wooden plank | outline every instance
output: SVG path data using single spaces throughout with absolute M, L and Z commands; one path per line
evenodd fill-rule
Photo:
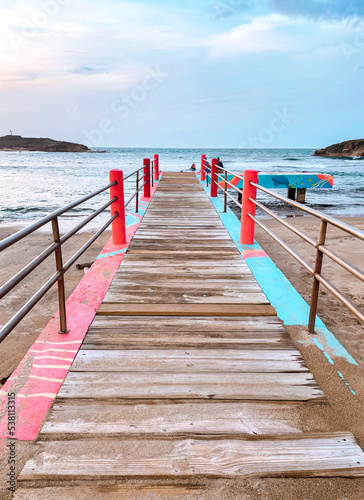
M 236 304 L 252 305 L 270 304 L 263 292 L 232 290 L 222 289 L 213 291 L 205 289 L 189 291 L 185 290 L 173 290 L 169 289 L 162 291 L 164 287 L 153 286 L 151 285 L 147 287 L 134 290 L 122 289 L 118 291 L 114 289 L 109 290 L 104 299 L 102 307 L 112 304 L 167 304 L 169 308 L 174 304 L 217 304 L 221 307 L 227 305 Z
M 162 268 L 169 267 L 173 269 L 180 267 L 190 268 L 193 272 L 207 272 L 212 271 L 215 275 L 220 276 L 223 274 L 244 274 L 254 276 L 249 268 L 244 262 L 237 260 L 231 260 L 231 262 L 222 255 L 221 262 L 210 259 L 204 259 L 203 256 L 199 257 L 195 255 L 191 255 L 189 260 L 187 255 L 173 256 L 163 255 L 159 257 L 154 254 L 143 256 L 140 254 L 132 254 L 130 253 L 125 256 L 119 270 L 121 272 L 125 271 L 132 272 L 137 268 L 147 267 L 151 273 L 156 268 Z
M 287 333 L 278 317 L 257 317 L 253 316 L 237 317 L 160 317 L 149 316 L 144 317 L 110 316 L 96 316 L 88 331 L 103 330 L 107 329 L 109 331 L 116 329 L 125 332 L 133 332 L 141 334 L 143 331 L 171 333 L 173 334 L 190 332 L 194 334 L 202 333 L 211 334 L 218 334 L 222 336 L 240 335 L 241 333 L 248 332 L 254 335 L 261 331 L 268 332 L 276 332 L 288 337 Z
M 233 304 L 225 304 L 218 307 L 218 304 L 131 304 L 103 303 L 97 311 L 97 315 L 118 315 L 141 316 L 145 315 L 162 316 L 238 316 L 275 316 L 277 311 L 270 305 L 251 305 L 241 304 L 237 305 Z
M 239 336 L 233 337 L 216 336 L 216 334 L 183 334 L 176 336 L 169 334 L 151 333 L 140 335 L 140 332 L 132 333 L 124 333 L 117 330 L 111 331 L 108 330 L 103 332 L 99 331 L 90 331 L 81 348 L 82 349 L 93 349 L 97 350 L 102 349 L 154 349 L 163 348 L 167 351 L 176 348 L 212 348 L 257 349 L 292 349 L 292 342 L 288 336 L 285 337 L 278 333 L 264 332 L 259 332 L 253 336 L 251 333 L 244 333 Z
M 193 231 L 180 229 L 177 235 L 175 230 L 160 230 L 152 231 L 148 230 L 137 232 L 133 238 L 133 242 L 143 240 L 150 240 L 155 241 L 165 240 L 178 241 L 179 243 L 182 241 L 201 241 L 201 235 L 200 231 L 195 230 Z M 223 233 L 213 232 L 209 231 L 204 238 L 203 241 L 209 243 L 215 241 L 226 241 L 226 237 Z
M 172 372 L 201 373 L 199 372 L 254 373 L 307 372 L 308 370 L 298 350 L 243 350 L 221 349 L 202 349 L 165 350 L 161 349 L 145 350 L 83 350 L 79 352 L 71 367 L 71 371 L 84 372 Z
M 148 286 L 151 282 L 155 285 L 163 284 L 167 287 L 173 287 L 178 286 L 182 288 L 197 289 L 203 285 L 210 289 L 218 284 L 234 286 L 248 290 L 262 290 L 253 276 L 249 274 L 239 275 L 227 275 L 223 273 L 220 275 L 210 275 L 206 276 L 202 273 L 188 274 L 185 276 L 180 274 L 177 276 L 173 273 L 153 273 L 153 277 L 148 276 L 143 272 L 133 272 L 125 268 L 117 272 L 110 288 L 123 286 L 128 287 L 133 285 L 137 287 L 141 285 Z
M 116 437 L 139 436 L 146 437 L 192 435 L 222 435 L 233 434 L 241 437 L 279 433 L 301 433 L 300 429 L 310 410 L 297 403 L 282 404 L 270 403 L 213 403 L 213 409 L 211 403 L 175 404 L 126 405 L 111 401 L 101 403 L 76 400 L 68 400 L 63 402 L 56 400 L 42 429 L 39 438 L 43 440 L 80 438 L 87 437 Z M 327 405 L 315 405 L 315 411 L 321 427 L 327 413 Z
M 232 256 L 236 253 L 234 249 L 215 247 L 210 247 L 202 248 L 198 245 L 195 246 L 191 245 L 182 249 L 175 250 L 176 247 L 169 247 L 169 245 L 165 245 L 163 250 L 163 246 L 157 243 L 154 245 L 150 244 L 143 247 L 131 247 L 128 250 L 128 254 L 141 255 L 141 256 L 145 255 L 149 257 L 153 256 L 153 254 L 157 254 L 158 258 L 159 258 L 163 255 L 172 257 L 183 258 L 196 255 L 200 256 L 210 256 L 212 251 L 216 259 L 216 256 Z
M 234 243 L 221 239 L 220 240 L 214 239 L 210 241 L 193 240 L 189 239 L 177 240 L 166 239 L 160 240 L 155 238 L 153 239 L 142 239 L 134 240 L 130 246 L 130 250 L 148 250 L 150 249 L 155 250 L 160 249 L 161 251 L 172 250 L 176 251 L 179 250 L 193 250 L 198 251 L 200 248 L 202 252 L 208 250 L 213 253 L 217 249 L 230 250 L 236 252 L 236 247 Z
M 132 399 L 177 399 L 181 400 L 202 399 L 218 400 L 297 401 L 322 400 L 324 396 L 311 374 L 306 372 L 285 374 L 286 373 L 238 373 L 182 373 L 174 372 L 172 378 L 170 373 L 116 372 L 99 372 L 95 373 L 83 372 L 69 372 L 58 394 L 59 398 L 97 399 L 102 400 L 117 398 L 128 400 Z
M 202 476 L 235 478 L 256 476 L 263 477 L 323 477 L 364 477 L 364 458 L 363 453 L 351 433 L 337 432 L 306 435 L 288 435 L 279 439 L 257 439 L 251 440 L 237 439 L 201 440 L 193 439 L 166 441 L 162 440 L 136 440 L 126 439 L 114 441 L 101 439 L 39 443 L 39 453 L 27 462 L 19 477 L 19 481 L 40 480 L 74 480 L 116 479 L 127 477 L 185 477 Z
M 141 265 L 144 263 L 149 266 L 153 263 L 153 265 L 169 265 L 173 266 L 177 265 L 184 265 L 198 267 L 215 267 L 218 269 L 221 267 L 239 267 L 252 274 L 244 260 L 238 255 L 233 252 L 229 252 L 218 256 L 204 252 L 191 254 L 187 252 L 187 255 L 182 253 L 170 256 L 163 253 L 154 252 L 147 256 L 143 257 L 140 253 L 128 251 L 121 265 L 121 269 L 130 263 Z
M 252 274 L 248 267 L 238 266 L 232 266 L 208 267 L 201 262 L 202 265 L 195 266 L 195 265 L 190 266 L 187 262 L 176 262 L 173 266 L 163 262 L 156 263 L 154 262 L 145 262 L 145 261 L 138 264 L 137 262 L 132 266 L 123 262 L 116 274 L 116 277 L 125 275 L 124 273 L 140 275 L 143 274 L 148 277 L 151 276 L 154 280 L 154 275 L 167 274 L 168 272 L 169 279 L 171 275 L 178 276 L 178 279 L 186 277 L 190 278 L 193 276 L 200 277 L 206 275 L 207 278 L 211 279 L 222 275 L 228 279 L 247 278 L 254 279 Z M 234 271 L 236 269 L 236 274 L 232 276 L 230 273 Z
M 216 348 L 221 347 L 239 349 L 292 349 L 293 343 L 277 317 L 223 317 L 155 317 L 147 316 L 143 317 L 117 316 L 96 316 L 90 328 L 82 347 L 84 349 L 124 349 L 128 348 L 141 349 L 147 348 L 152 349 L 163 348 L 167 350 L 175 348 L 186 347 Z

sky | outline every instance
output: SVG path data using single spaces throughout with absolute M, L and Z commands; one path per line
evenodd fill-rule
M 345 0 L 158 0 L 127 2 L 116 0 L 0 0 L 0 136 L 12 131 L 25 137 L 45 137 L 83 143 L 91 147 L 206 148 L 319 148 L 341 141 L 363 137 L 364 30 L 364 2 Z

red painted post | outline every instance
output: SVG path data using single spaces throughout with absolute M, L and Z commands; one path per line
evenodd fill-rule
M 201 155 L 201 181 L 204 181 L 205 179 L 205 167 L 206 155 Z
M 143 170 L 143 175 L 147 175 L 143 179 L 143 183 L 145 183 L 144 187 L 143 192 L 144 197 L 149 198 L 150 198 L 151 194 L 150 186 L 151 182 L 150 173 L 150 159 L 144 159 L 143 162 L 144 169 Z
M 110 188 L 110 200 L 116 196 L 118 198 L 111 206 L 111 217 L 118 211 L 118 215 L 112 223 L 112 240 L 115 245 L 126 245 L 125 213 L 124 190 L 123 175 L 123 171 L 114 169 L 116 170 L 110 170 L 109 175 L 110 183 L 115 181 L 118 183 Z
M 247 214 L 251 213 L 255 217 L 256 208 L 255 204 L 249 200 L 249 198 L 256 199 L 256 195 L 257 189 L 250 184 L 250 182 L 258 183 L 258 171 L 252 170 L 245 170 L 243 177 L 243 190 L 242 201 L 241 224 L 241 231 L 240 242 L 241 244 L 250 245 L 254 243 L 254 233 L 255 223 L 253 219 Z
M 159 156 L 160 155 L 156 154 L 154 156 L 154 179 L 155 181 L 159 181 Z
M 218 171 L 218 160 L 216 159 L 212 159 L 211 166 L 211 187 L 210 196 L 213 197 L 217 197 L 218 186 L 217 185 L 218 179 L 217 175 Z

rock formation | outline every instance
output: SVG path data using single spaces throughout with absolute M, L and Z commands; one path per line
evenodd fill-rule
M 15 135 L 7 135 L 0 138 L 0 151 L 32 151 L 55 152 L 90 152 L 89 147 L 79 144 L 62 141 L 58 141 L 47 138 L 25 138 Z
M 315 151 L 314 156 L 337 157 L 337 158 L 346 157 L 351 157 L 349 158 L 357 157 L 364 157 L 364 139 L 355 140 L 347 141 L 337 144 L 332 145 L 323 149 Z

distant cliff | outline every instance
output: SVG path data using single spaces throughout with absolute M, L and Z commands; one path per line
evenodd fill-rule
M 315 151 L 314 156 L 337 157 L 364 157 L 364 139 L 355 140 L 347 141 L 337 144 L 332 145 L 326 148 Z
M 58 141 L 47 138 L 24 138 L 20 136 L 12 135 L 9 135 L 0 137 L 0 151 L 32 151 L 55 152 L 86 152 L 90 151 L 88 147 L 80 144 L 73 143 L 62 141 Z

